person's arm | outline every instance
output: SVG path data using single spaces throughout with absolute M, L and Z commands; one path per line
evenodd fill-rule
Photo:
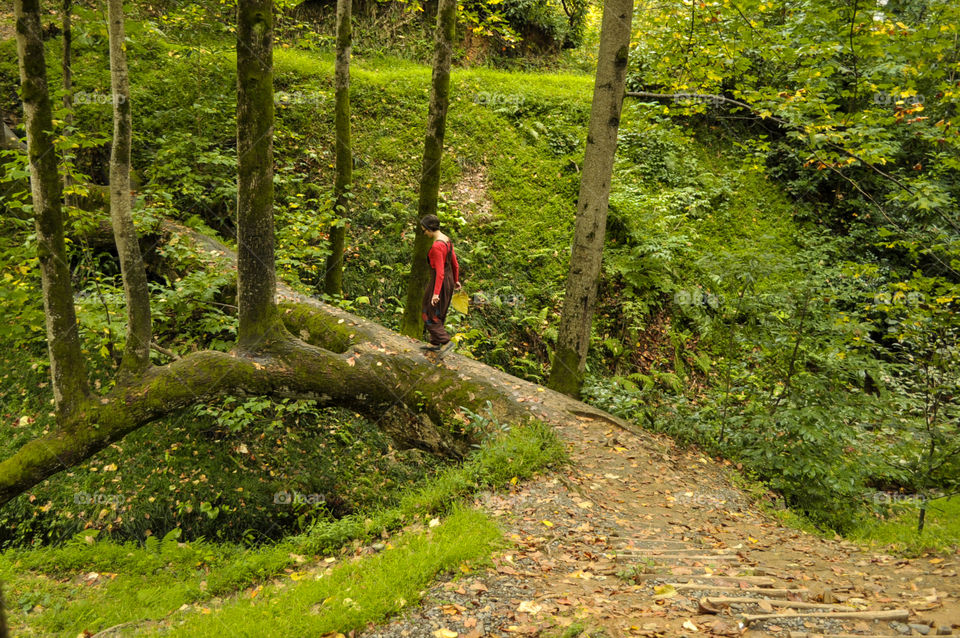
M 459 266 L 455 251 L 451 244 L 450 248 L 453 266 L 454 279 L 455 285 L 455 289 L 459 290 L 461 287 L 459 276 Z
M 435 280 L 433 294 L 437 298 L 442 287 L 445 270 L 445 262 L 447 247 L 444 242 L 435 241 L 428 254 L 429 262 L 435 272 Z

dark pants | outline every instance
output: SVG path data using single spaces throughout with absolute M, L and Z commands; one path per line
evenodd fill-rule
M 445 264 L 444 276 L 439 294 L 440 298 L 436 306 L 431 303 L 436 280 L 436 271 L 430 269 L 433 273 L 424 292 L 422 304 L 422 315 L 429 338 L 430 343 L 435 346 L 441 346 L 452 340 L 443 326 L 451 303 L 455 284 L 451 255 L 452 251 L 448 251 L 447 260 Z
M 451 339 L 444 326 L 442 323 L 428 321 L 424 324 L 426 329 L 429 334 L 429 340 L 432 345 L 441 346 L 449 342 Z

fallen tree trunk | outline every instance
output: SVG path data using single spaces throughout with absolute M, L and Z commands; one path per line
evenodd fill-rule
M 467 358 L 451 354 L 441 360 L 420 350 L 420 342 L 292 290 L 278 282 L 278 308 L 285 326 L 293 336 L 273 341 L 258 353 L 204 351 L 187 355 L 165 366 L 151 368 L 136 379 L 116 386 L 108 395 L 85 402 L 53 432 L 28 443 L 0 465 L 0 506 L 47 478 L 86 459 L 135 430 L 177 410 L 221 396 L 259 395 L 313 399 L 323 404 L 348 406 L 376 421 L 400 444 L 454 457 L 464 456 L 478 434 L 470 431 L 463 407 L 478 413 L 489 403 L 492 416 L 503 422 L 521 422 L 532 418 L 556 425 L 580 417 L 602 419 L 630 430 L 630 424 L 585 404 Z M 194 243 L 211 268 L 236 270 L 236 254 L 218 241 L 173 222 L 165 222 L 161 231 Z

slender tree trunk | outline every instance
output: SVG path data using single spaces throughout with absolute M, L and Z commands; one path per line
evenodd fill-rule
M 131 211 L 130 173 L 132 134 L 130 92 L 125 47 L 125 33 L 122 0 L 109 0 L 108 12 L 110 60 L 114 121 L 114 129 L 110 163 L 110 215 L 121 268 L 127 311 L 127 338 L 121 366 L 122 374 L 135 375 L 150 366 L 150 346 L 152 338 L 151 314 L 148 284 Z
M 243 352 L 253 352 L 263 349 L 273 337 L 277 337 L 280 326 L 275 301 L 276 293 L 274 219 L 273 155 L 274 109 L 272 53 L 273 21 L 273 3 L 269 0 L 240 0 L 238 7 L 237 73 L 238 77 L 237 143 L 238 155 L 238 296 L 239 320 L 238 349 Z
M 579 197 L 574 237 L 557 343 L 548 384 L 552 388 L 574 397 L 579 395 L 589 342 L 601 264 L 608 204 L 625 83 L 633 8 L 633 0 L 608 0 L 604 4 L 597 69 Z
M 9 638 L 9 636 L 5 612 L 5 604 L 2 589 L 2 583 L 0 583 L 0 638 Z
M 64 94 L 63 100 L 65 110 L 64 121 L 66 129 L 71 129 L 74 123 L 72 81 L 72 0 L 63 0 L 62 13 L 62 42 L 63 46 L 62 57 L 62 73 Z M 70 193 L 72 185 L 72 179 L 69 171 L 73 160 L 73 152 L 69 149 L 65 149 L 63 159 L 65 166 L 63 178 L 64 196 L 64 204 L 69 207 L 74 205 L 73 197 Z
M 61 186 L 57 165 L 57 156 L 51 139 L 52 113 L 46 74 L 46 67 L 41 28 L 39 0 L 17 0 L 15 4 L 17 44 L 21 82 L 21 92 L 26 122 L 30 176 L 46 321 L 46 328 L 55 403 L 60 417 L 69 414 L 89 395 L 85 361 L 82 354 L 64 237 L 61 204 Z
M 352 34 L 351 20 L 352 0 L 337 0 L 337 48 L 335 68 L 335 91 L 336 171 L 334 190 L 336 223 L 330 229 L 330 246 L 331 252 L 327 259 L 326 266 L 324 290 L 328 295 L 340 295 L 342 291 L 343 258 L 347 228 L 346 223 L 350 216 L 349 205 L 349 191 L 352 181 L 352 166 L 353 162 L 350 125 L 350 100 L 349 95 Z
M 439 0 L 435 41 L 435 55 L 432 78 L 432 88 L 425 139 L 418 205 L 418 220 L 426 215 L 436 215 L 439 190 L 442 153 L 446 118 L 449 101 L 450 74 L 453 42 L 455 34 L 457 0 Z M 401 333 L 414 338 L 422 338 L 423 326 L 421 302 L 431 272 L 426 258 L 431 242 L 417 224 L 411 269 L 403 318 L 401 324 Z

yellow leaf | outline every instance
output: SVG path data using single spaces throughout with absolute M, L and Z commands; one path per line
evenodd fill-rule
M 655 586 L 654 591 L 655 597 L 660 598 L 669 598 L 673 597 L 677 595 L 677 591 L 673 586 L 668 584 L 663 584 L 665 585 Z
M 469 297 L 461 291 L 458 291 L 452 296 L 451 305 L 456 311 L 462 314 L 468 314 L 469 308 Z
M 459 636 L 458 632 L 453 631 L 446 628 L 441 628 L 432 633 L 435 638 L 456 638 Z
M 554 526 L 555 525 L 551 522 L 547 520 L 543 520 L 542 523 L 544 525 L 549 528 Z

